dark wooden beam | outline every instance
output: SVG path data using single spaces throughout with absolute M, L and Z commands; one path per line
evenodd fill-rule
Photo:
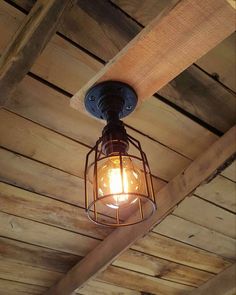
M 218 140 L 205 152 L 198 158 L 183 172 L 177 176 L 159 191 L 157 200 L 159 208 L 151 218 L 145 222 L 134 226 L 116 229 L 80 262 L 71 269 L 58 283 L 45 293 L 45 295 L 68 295 L 78 288 L 83 286 L 86 282 L 94 277 L 103 270 L 110 264 L 124 251 L 128 248 L 139 238 L 146 234 L 168 214 L 181 201 L 199 186 L 203 182 L 219 172 L 227 164 L 235 158 L 236 150 L 236 125 Z
M 11 42 L 2 55 L 0 61 L 0 106 L 4 106 L 5 103 L 14 91 L 18 84 L 24 77 L 30 69 L 36 59 L 40 54 L 53 34 L 54 34 L 61 16 L 66 6 L 72 0 L 38 0 L 31 10 L 29 14 L 26 16 L 24 21 L 19 29 L 16 33 Z

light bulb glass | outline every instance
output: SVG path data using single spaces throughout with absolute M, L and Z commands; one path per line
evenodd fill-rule
M 128 156 L 122 156 L 121 159 L 122 159 L 123 173 L 121 171 L 120 160 L 120 156 L 110 156 L 99 168 L 97 172 L 98 186 L 98 197 L 101 197 L 112 194 L 112 196 L 107 198 L 103 198 L 102 202 L 109 207 L 115 209 L 128 206 L 136 202 L 138 198 L 136 194 L 141 194 L 143 191 L 144 180 L 143 179 L 143 173 Z

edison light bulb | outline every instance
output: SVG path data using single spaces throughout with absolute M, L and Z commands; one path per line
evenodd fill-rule
M 123 207 L 128 206 L 136 202 L 138 198 L 135 194 L 136 193 L 138 194 L 143 192 L 143 175 L 141 171 L 132 161 L 129 156 L 122 156 L 123 176 L 120 168 L 120 160 L 119 156 L 111 156 L 97 171 L 98 186 L 98 190 L 99 198 L 111 194 L 112 196 L 103 199 L 103 203 L 105 203 L 108 207 L 116 209 L 122 206 Z M 121 182 L 123 177 L 123 183 Z

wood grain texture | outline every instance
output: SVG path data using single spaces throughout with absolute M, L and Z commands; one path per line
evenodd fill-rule
M 180 264 L 172 262 L 169 260 L 164 259 L 151 255 L 146 254 L 142 252 L 136 251 L 132 249 L 128 249 L 122 254 L 113 263 L 113 265 L 118 266 L 122 268 L 131 270 L 153 276 L 154 277 L 165 279 L 171 281 L 188 285 L 193 286 L 198 286 L 202 284 L 214 276 L 212 273 L 207 272 L 203 271 Z M 178 251 L 178 247 L 176 247 L 176 251 Z M 161 257 L 162 252 L 161 250 L 160 255 Z M 173 242 L 173 243 L 175 247 L 175 242 Z
M 35 194 L 4 184 L 0 184 L 0 189 L 1 193 L 0 198 L 0 210 L 6 213 L 13 214 L 19 216 L 23 215 L 26 218 L 44 223 L 61 227 L 65 229 L 71 230 L 95 237 L 103 237 L 109 231 L 106 231 L 102 228 L 95 226 L 87 220 L 86 216 L 83 216 L 77 209 L 72 210 L 69 205 L 52 200 L 39 195 Z M 126 255 L 120 257 L 115 263 L 115 265 L 122 266 L 135 271 L 140 270 L 140 271 L 160 278 L 169 279 L 177 282 L 196 286 L 204 282 L 212 276 L 206 273 L 183 266 L 160 259 L 155 259 L 151 256 L 145 255 L 136 251 L 129 251 Z M 65 258 L 63 261 L 58 253 L 59 267 L 54 260 L 55 254 L 51 249 L 52 253 L 48 252 L 48 263 L 46 263 L 43 257 L 36 263 L 38 267 L 42 265 L 47 268 L 47 269 L 62 270 L 68 270 L 68 265 L 70 265 L 70 257 L 73 262 L 80 260 L 79 259 L 64 253 Z M 16 245 L 12 245 L 8 243 L 3 249 L 7 249 L 3 253 L 5 257 L 13 259 L 22 249 L 26 250 L 22 254 L 24 257 L 24 263 L 35 260 L 38 255 L 35 248 L 19 245 L 15 251 Z M 30 248 L 30 253 L 27 253 L 27 248 Z M 0 254 L 2 249 L 0 240 Z M 129 268 L 130 262 L 133 267 Z M 83 218 L 80 222 L 81 214 Z M 32 255 L 36 255 L 34 258 L 33 260 Z M 22 212 L 22 208 L 24 208 L 24 212 Z
M 0 240 L 0 257 L 3 258 L 34 267 L 59 272 L 65 272 L 77 262 L 82 258 L 77 255 L 70 254 L 63 252 L 54 250 L 40 246 L 29 244 L 15 240 L 7 238 L 1 237 Z
M 58 295 L 62 294 L 61 290 L 63 289 L 63 295 L 69 294 L 79 287 L 82 287 L 88 280 L 92 278 L 104 269 L 139 238 L 148 232 L 168 214 L 172 208 L 198 187 L 201 183 L 207 179 L 227 161 L 235 155 L 235 128 L 233 128 L 222 137 L 203 154 L 196 160 L 182 173 L 177 176 L 159 191 L 158 200 L 159 210 L 155 212 L 153 216 L 147 221 L 136 226 L 131 227 L 119 228 L 114 231 L 104 240 L 79 263 L 70 270 L 63 279 L 59 281 L 56 285 L 49 289 L 45 294 L 50 295 Z M 224 262 L 220 261 L 221 267 L 224 268 Z
M 46 289 L 46 287 L 39 286 L 35 285 L 22 283 L 10 280 L 8 280 L 0 279 L 0 292 L 5 295 L 17 295 L 21 294 L 30 295 L 39 295 L 43 293 Z
M 236 92 L 236 68 L 235 70 L 236 58 L 235 46 L 236 42 L 236 34 L 235 32 L 227 38 L 220 44 L 214 48 L 200 59 L 197 61 L 197 65 L 199 66 L 213 76 L 214 76 L 221 82 L 229 88 L 235 92 Z M 236 6 L 236 1 L 235 4 Z
M 215 295 L 213 294 L 222 295 L 234 295 L 236 292 L 236 285 L 235 281 L 236 271 L 236 263 L 221 273 L 216 276 L 203 285 L 198 288 L 198 289 L 193 291 L 188 294 L 191 295 Z
M 32 192 L 35 192 L 41 195 L 44 195 L 63 202 L 75 205 L 81 208 L 84 208 L 84 180 L 80 178 L 49 166 L 4 149 L 0 149 L 0 162 L 2 169 L 0 172 L 0 180 L 6 183 L 16 185 Z M 105 210 L 101 213 L 105 214 L 109 213 L 109 217 L 103 217 L 106 218 L 115 217 L 115 211 L 113 214 L 112 210 Z M 157 192 L 160 188 L 158 180 L 154 186 Z M 155 177 L 154 182 L 155 184 Z
M 232 90 L 236 91 L 236 84 L 235 79 L 236 73 L 235 66 L 236 58 L 235 47 L 235 43 L 236 33 L 234 33 L 231 35 L 197 61 L 195 63 L 207 72 Z M 140 1 L 136 0 L 112 0 L 112 2 L 141 24 L 146 26 L 170 4 L 171 0 L 161 0 L 157 1 L 153 0 L 143 0 L 140 4 Z M 235 7 L 236 5 L 234 0 L 231 1 L 229 0 L 228 3 L 234 3 L 233 7 Z M 187 96 L 185 99 L 186 103 L 188 102 Z M 193 69 L 197 67 L 191 66 L 190 68 Z M 207 81 L 207 78 L 204 74 L 205 78 Z
M 37 57 L 41 52 L 50 38 L 55 32 L 57 25 L 64 10 L 69 1 L 70 0 L 63 1 L 53 0 L 47 1 L 41 0 L 36 3 L 30 12 L 25 18 L 21 26 L 2 55 L 0 61 L 0 84 L 1 100 L 0 104 L 4 105 L 6 101 L 10 96 L 18 84 L 28 72 Z
M 222 175 L 235 182 L 236 182 L 236 161 L 234 161 L 231 165 L 221 172 Z
M 102 68 L 103 64 L 82 51 L 62 38 L 55 34 L 51 39 L 41 54 L 36 60 L 31 69 L 32 72 L 69 92 L 73 93 L 80 87 L 81 87 Z M 24 17 L 23 13 L 7 3 L 2 1 L 0 5 L 2 13 L 0 16 L 0 33 L 1 31 L 0 47 L 1 53 L 9 42 L 11 37 L 13 37 L 14 33 L 19 27 Z
M 121 269 L 113 266 L 109 266 L 105 271 L 98 275 L 96 279 L 99 280 L 117 285 L 124 287 L 130 288 L 139 291 L 148 292 L 152 294 L 174 294 L 172 295 L 182 294 L 187 291 L 193 290 L 193 287 L 188 286 L 179 284 L 169 281 L 156 278 L 128 270 Z
M 40 73 L 45 70 L 44 74 L 42 75 L 47 75 L 49 76 L 48 80 L 53 81 L 54 78 L 54 84 L 60 84 L 60 82 L 63 87 L 62 88 L 68 87 L 69 90 L 70 88 L 75 86 L 75 81 L 74 81 L 70 84 L 69 82 L 63 84 L 62 74 L 61 76 L 58 70 L 58 75 L 53 69 L 57 68 L 55 67 L 61 64 L 56 62 L 55 60 L 56 66 L 53 67 L 48 63 L 48 68 L 46 63 L 38 63 L 39 70 L 34 70 L 39 72 Z M 77 50 L 72 51 L 72 47 L 67 46 L 66 42 L 64 42 L 57 36 L 55 39 L 55 46 L 51 47 L 50 51 L 54 50 L 54 53 L 57 49 L 59 53 L 56 57 L 57 60 L 61 55 L 61 59 L 68 55 L 63 55 L 63 50 L 65 50 L 65 52 L 70 52 L 71 56 L 75 55 L 76 58 L 74 60 L 76 62 L 80 59 L 79 54 L 77 54 Z M 88 73 L 87 74 L 83 76 L 81 73 L 81 77 L 79 83 L 85 83 L 82 81 L 85 81 L 87 76 L 92 75 L 93 71 L 96 71 L 96 67 L 98 67 L 101 65 L 92 62 L 92 60 L 88 59 L 88 66 L 86 69 L 86 62 L 83 61 L 84 57 L 85 59 L 85 55 L 81 55 L 81 65 L 84 71 L 87 69 Z M 31 146 L 37 148 L 38 146 L 38 150 L 35 154 L 32 152 L 33 157 L 36 159 L 40 160 L 44 159 L 47 161 L 52 160 L 50 161 L 55 161 L 54 157 L 53 159 L 49 159 L 48 155 L 46 153 L 46 149 L 40 154 L 41 150 L 40 152 L 39 146 L 44 144 L 42 143 L 47 143 L 47 139 L 45 142 L 39 140 L 35 146 L 33 145 Z M 26 130 L 30 130 L 30 129 L 34 124 L 25 125 L 23 124 L 21 125 L 16 119 L 15 123 L 19 123 L 15 125 L 17 126 L 21 126 L 14 134 L 18 140 L 19 142 L 22 137 L 21 136 L 25 136 L 24 129 L 24 125 L 26 128 Z M 35 218 L 43 218 L 42 221 L 43 219 L 46 223 L 49 222 L 55 222 L 55 225 L 63 226 L 63 224 L 60 225 L 60 221 L 58 220 L 59 212 L 58 210 L 58 214 L 55 218 L 50 216 L 49 215 L 48 220 L 46 220 L 47 208 L 45 208 L 46 212 L 45 216 L 44 213 L 41 216 L 39 211 L 38 210 Z M 63 151 L 60 155 L 60 144 L 62 147 L 62 141 L 59 145 L 57 150 L 53 150 L 54 143 L 57 143 L 55 139 L 56 138 L 60 138 L 56 136 L 52 138 L 54 138 L 53 144 L 49 146 L 53 149 L 49 151 L 51 152 L 49 153 L 57 151 L 57 154 L 59 151 L 59 155 L 63 156 Z M 45 128 L 38 128 L 39 127 L 38 125 L 37 129 L 32 129 L 37 131 L 35 134 L 41 134 L 43 139 L 43 135 L 47 135 L 47 137 L 49 137 L 54 134 L 53 133 L 48 131 L 45 133 L 44 132 L 40 133 L 39 129 L 43 130 Z M 70 161 L 70 163 L 62 163 L 58 160 L 57 164 L 54 162 L 55 165 L 63 165 L 62 169 L 66 169 L 64 168 L 66 167 L 70 169 L 73 168 L 73 164 L 72 166 Z M 28 108 L 26 111 L 23 106 L 23 104 L 18 104 L 18 109 L 22 108 L 25 110 L 21 111 L 23 112 L 29 113 L 29 119 L 32 111 L 32 109 L 28 104 Z M 22 153 L 26 153 L 30 155 L 30 150 L 25 150 L 24 146 L 20 143 L 17 147 Z M 198 279 L 198 275 L 191 277 L 192 275 L 190 271 L 189 275 L 189 279 L 193 281 Z M 34 134 L 31 138 L 33 144 L 35 140 L 37 140 L 37 135 L 35 138 Z M 73 62 L 73 58 L 69 59 L 67 60 L 69 61 L 71 61 L 70 66 L 72 69 Z M 48 54 L 47 59 L 44 60 L 50 61 L 52 57 L 53 56 L 49 55 Z M 19 207 L 15 208 L 14 207 L 15 212 L 19 215 Z M 73 220 L 72 220 L 69 226 L 71 226 L 71 227 L 73 231 L 73 225 L 75 229 L 76 224 L 74 225 L 72 224 Z M 48 122 L 46 121 L 50 118 L 44 118 L 41 120 L 44 122 Z M 27 212 L 28 216 L 30 216 L 30 205 Z M 9 146 L 14 143 L 12 142 L 11 142 L 9 138 L 8 141 Z M 43 112 L 39 114 L 38 113 L 38 117 L 42 116 L 43 113 L 45 117 L 45 115 Z M 200 279 L 199 277 L 199 281 L 201 278 L 203 281 L 204 274 L 202 278 L 199 273 Z M 22 203 L 20 202 L 26 199 L 21 199 L 19 203 L 20 203 L 22 207 Z M 72 131 L 70 129 L 66 127 L 69 133 L 70 132 Z M 61 70 L 63 70 L 63 64 L 62 62 L 61 66 Z M 65 59 L 65 63 L 64 65 L 68 63 L 66 58 Z M 5 130 L 5 136 L 7 133 L 7 127 Z M 72 70 L 68 73 L 73 74 L 73 70 Z M 187 279 L 183 277 L 182 279 L 187 281 Z M 89 63 L 91 60 L 91 68 L 89 64 Z M 153 150 L 155 149 L 155 145 L 153 145 Z M 158 168 L 159 163 L 157 163 L 156 166 Z M 181 121 L 182 117 L 177 120 Z M 85 129 L 84 134 L 88 131 Z M 160 157 L 163 162 L 164 163 L 165 158 L 164 160 Z M 172 172 L 171 171 L 167 173 L 173 173 L 176 171 Z M 69 218 L 68 214 L 65 218 Z M 59 209 L 64 210 L 60 207 L 59 205 Z M 33 92 L 33 86 L 32 88 L 32 94 Z M 36 107 L 37 103 L 36 103 L 34 107 Z M 11 122 L 10 118 L 8 122 Z M 13 125 L 9 125 L 13 127 L 15 126 Z M 51 205 L 52 205 L 54 201 L 53 200 Z M 13 149 L 13 144 L 11 148 Z M 75 173 L 77 172 L 75 168 Z M 13 204 L 13 198 L 12 200 L 12 204 Z M 165 112 L 168 113 L 168 110 Z M 56 123 L 52 123 L 53 124 L 58 124 Z M 69 212 L 71 211 L 68 208 Z M 51 122 L 50 121 L 49 126 L 51 123 Z M 57 148 L 56 146 L 55 144 L 55 148 Z M 85 64 L 84 69 L 83 67 Z M 10 206 L 13 207 L 11 204 Z M 203 143 L 206 144 L 206 142 Z M 46 205 L 46 203 L 43 204 Z M 84 230 L 83 227 L 82 230 Z M 122 292 L 121 289 L 120 292 Z M 79 66 L 79 61 L 78 64 Z M 43 108 L 42 109 L 44 112 Z M 173 116 L 174 118 L 174 113 Z M 188 123 L 183 123 L 186 124 Z M 21 130 L 20 132 L 18 131 Z M 68 140 L 67 143 L 69 142 Z M 68 147 L 70 146 L 69 144 Z M 95 290 L 97 289 L 92 289 Z
M 157 92 L 162 96 L 174 104 L 185 110 L 189 113 L 200 119 L 219 130 L 225 132 L 236 123 L 236 96 L 232 92 L 228 91 L 211 77 L 206 74 L 196 66 L 191 66 Z M 224 56 L 218 56 L 218 60 L 222 60 L 225 64 L 225 60 Z M 236 67 L 233 58 L 231 61 L 232 67 Z M 230 77 L 235 77 L 234 73 L 230 73 Z
M 77 109 L 82 109 L 81 101 L 86 91 L 95 83 L 106 80 L 119 80 L 127 83 L 133 87 L 136 91 L 140 102 L 148 98 L 164 86 L 195 61 L 233 32 L 235 28 L 234 17 L 234 11 L 230 5 L 224 1 L 210 1 L 201 1 L 196 5 L 196 1 L 182 1 L 177 4 L 164 13 L 162 17 L 158 17 L 135 38 L 112 60 L 92 79 L 79 91 L 75 94 L 71 101 L 71 106 Z M 184 22 L 182 18 L 185 14 Z M 177 22 L 180 25 L 176 26 Z
M 28 244 L 17 241 L 4 238 L 0 238 L 0 256 L 3 261 L 5 268 L 9 268 L 17 264 L 17 268 L 18 269 L 12 268 L 13 276 L 18 282 L 8 281 L 0 279 L 0 290 L 1 294 L 12 295 L 24 293 L 25 294 L 42 294 L 43 291 L 47 291 L 44 285 L 46 284 L 40 280 L 44 280 L 43 275 L 48 275 L 54 278 L 53 273 L 56 273 L 55 278 L 57 277 L 57 273 L 64 272 L 74 265 L 81 257 L 73 255 L 33 245 Z M 121 295 L 121 294 L 128 295 L 140 295 L 140 292 L 135 291 L 113 285 L 95 281 L 85 286 L 79 293 L 85 295 L 97 294 Z M 21 278 L 23 274 L 28 276 L 31 283 L 39 284 L 40 286 L 26 284 L 21 282 L 26 280 Z M 21 265 L 22 268 L 26 268 L 25 272 L 18 274 L 19 269 L 18 265 Z M 1 276 L 12 278 L 9 274 Z M 35 280 L 33 276 L 37 274 L 37 280 Z M 33 270 L 33 275 L 32 277 L 31 270 Z
M 194 194 L 219 206 L 229 210 L 230 211 L 236 213 L 236 183 L 224 177 L 219 175 L 209 183 L 208 184 L 204 184 L 197 189 L 194 193 Z
M 200 225 L 171 214 L 153 229 L 153 231 L 174 239 L 188 244 L 208 251 L 230 259 L 236 260 L 236 240 L 215 231 L 207 228 L 207 223 L 204 227 Z
M 60 25 L 59 31 L 83 47 L 87 49 L 105 61 L 107 61 L 125 46 L 140 30 L 138 25 L 120 11 L 112 7 L 108 1 L 101 0 L 97 0 L 96 3 L 89 1 L 78 0 L 67 12 L 64 16 L 63 20 Z
M 31 192 L 9 185 L 4 183 L 0 183 L 0 210 L 3 212 L 26 218 L 71 231 L 99 239 L 102 239 L 108 235 L 111 231 L 111 229 L 97 226 L 89 221 L 85 212 L 84 209 L 62 202 Z
M 112 284 L 108 284 L 100 281 L 94 281 L 96 280 L 89 282 L 88 284 L 79 290 L 77 294 L 86 295 L 95 295 L 93 294 L 100 295 L 142 295 L 141 292 L 134 290 L 129 289 L 118 286 Z
M 0 175 L 0 180 L 7 183 L 11 184 L 16 185 L 25 189 L 40 194 L 48 196 L 61 201 L 83 207 L 84 202 L 83 197 L 83 181 L 79 178 L 43 164 L 29 159 L 6 150 L 2 149 L 0 151 L 0 162 L 1 166 Z
M 163 12 L 163 10 L 167 8 L 173 0 L 144 0 L 141 2 L 138 0 L 112 0 L 112 2 L 122 9 L 124 11 L 129 15 L 136 20 L 141 24 L 145 26 L 149 24 L 156 16 Z
M 185 200 L 175 209 L 174 214 L 187 220 L 208 228 L 209 229 L 230 237 L 236 239 L 236 229 L 235 220 L 236 218 L 234 214 L 216 206 L 199 198 L 195 196 L 191 196 Z
M 27 243 L 37 245 L 48 248 L 80 256 L 84 256 L 90 251 L 97 245 L 99 244 L 99 240 L 98 240 L 58 228 L 44 224 L 36 222 L 12 215 L 0 212 L 0 218 L 1 224 L 0 233 L 1 235 L 10 239 L 15 239 Z
M 178 263 L 206 271 L 214 273 L 218 273 L 231 264 L 231 263 L 219 256 L 200 249 L 171 239 L 162 235 L 154 233 L 150 233 L 143 238 L 139 239 L 131 248 L 135 250 L 165 259 Z
M 63 276 L 63 274 L 58 272 L 42 269 L 23 264 L 24 263 L 19 263 L 3 258 L 1 258 L 0 269 L 0 278 L 7 280 L 11 280 L 19 282 L 33 285 L 37 285 L 45 287 L 49 287 L 59 279 Z
M 68 173 L 82 178 L 84 174 L 84 165 L 85 159 L 88 152 L 89 148 L 50 130 L 47 129 L 21 117 L 2 109 L 0 112 L 0 145 L 8 149 L 31 158 L 45 163 L 53 167 L 58 168 Z

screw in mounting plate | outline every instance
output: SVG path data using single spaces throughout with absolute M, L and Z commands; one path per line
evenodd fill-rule
M 89 101 L 95 101 L 95 96 L 91 95 L 89 98 Z
M 132 105 L 128 105 L 127 107 L 126 105 L 126 110 L 131 110 L 132 109 Z

